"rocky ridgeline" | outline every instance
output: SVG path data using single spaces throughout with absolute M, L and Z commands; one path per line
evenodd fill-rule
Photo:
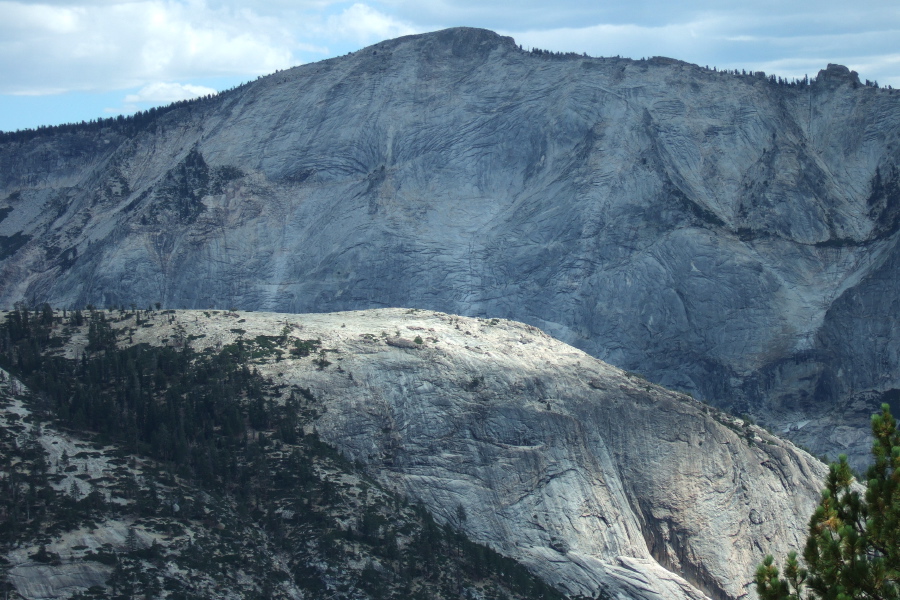
M 868 460 L 868 417 L 882 401 L 900 393 L 900 330 L 894 317 L 899 301 L 900 93 L 861 84 L 855 74 L 832 64 L 807 85 L 784 85 L 762 76 L 719 72 L 668 59 L 632 60 L 530 52 L 489 31 L 462 28 L 386 41 L 346 56 L 282 71 L 237 89 L 119 127 L 89 127 L 0 144 L 0 303 L 49 300 L 54 306 L 127 306 L 157 301 L 172 308 L 237 308 L 301 313 L 411 305 L 469 316 L 502 316 L 530 323 L 603 360 L 772 426 L 820 454 L 848 452 L 858 466 Z
M 216 350 L 240 347 L 250 366 L 272 382 L 272 389 L 302 389 L 316 402 L 305 427 L 372 476 L 384 492 L 422 503 L 438 520 L 516 560 L 566 594 L 637 600 L 735 598 L 754 593 L 748 581 L 765 552 L 780 554 L 802 546 L 826 468 L 818 460 L 760 428 L 679 393 L 672 392 L 602 362 L 529 326 L 501 319 L 478 319 L 413 309 L 380 310 L 304 315 L 218 311 L 165 311 L 140 314 L 108 312 L 120 345 L 145 344 Z M 33 547 L 11 553 L 13 582 L 34 577 L 33 590 L 57 575 L 31 572 L 26 557 Z M 87 326 L 69 331 L 63 354 L 80 358 L 88 344 Z M 68 537 L 53 547 L 60 555 Z

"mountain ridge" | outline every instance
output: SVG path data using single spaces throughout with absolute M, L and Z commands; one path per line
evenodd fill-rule
M 320 558 L 297 557 L 272 543 L 270 525 L 293 527 L 290 514 L 312 510 L 299 500 L 312 480 L 313 502 L 326 491 L 292 455 L 318 448 L 308 435 L 334 446 L 355 470 L 342 476 L 354 491 L 337 514 L 342 540 L 362 531 L 361 474 L 377 482 L 389 518 L 394 497 L 423 505 L 438 521 L 517 561 L 565 594 L 640 600 L 738 598 L 747 594 L 755 566 L 766 552 L 782 553 L 801 544 L 827 468 L 820 462 L 760 428 L 599 361 L 526 325 L 499 319 L 477 319 L 412 309 L 298 315 L 223 311 L 119 311 L 64 315 L 45 311 L 22 318 L 7 318 L 9 339 L 1 349 L 4 362 L 16 362 L 35 385 L 29 410 L 47 415 L 70 413 L 70 422 L 44 423 L 38 444 L 48 452 L 48 474 L 63 493 L 75 481 L 74 499 L 103 496 L 116 510 L 110 532 L 73 533 L 49 520 L 45 552 L 72 557 L 61 565 L 73 573 L 98 561 L 73 544 L 116 555 L 124 566 L 153 574 L 145 585 L 174 578 L 167 590 L 186 585 L 166 562 L 197 569 L 197 584 L 249 590 L 266 579 L 224 580 L 192 563 L 183 533 L 165 539 L 152 532 L 167 532 L 171 522 L 196 533 L 209 528 L 214 554 L 235 552 L 221 536 L 244 527 L 261 539 L 262 555 L 248 555 L 248 571 L 268 561 L 297 578 L 276 589 L 287 594 L 291 585 L 321 578 L 334 591 Z M 157 407 L 170 406 L 174 391 L 186 423 L 194 419 L 190 407 L 204 405 L 202 386 L 247 377 L 246 395 L 237 395 L 249 434 L 244 435 L 250 470 L 223 493 L 205 465 L 203 428 L 174 424 L 143 434 L 153 420 L 129 395 L 131 389 L 146 391 L 176 372 L 176 362 L 192 359 L 196 372 L 188 388 L 161 386 Z M 38 559 L 40 542 L 32 535 L 7 550 L 11 579 L 20 591 L 53 588 L 54 567 Z M 88 396 L 46 377 L 53 372 L 95 373 L 105 370 L 125 388 L 107 395 L 93 378 Z M 78 414 L 96 415 L 97 452 L 65 440 L 84 428 Z M 123 532 L 132 524 L 144 550 L 158 537 L 157 562 L 125 548 Z M 394 553 L 369 556 L 387 583 L 404 572 Z M 148 481 L 159 471 L 158 500 L 153 502 L 128 484 L 130 472 Z M 238 359 L 229 374 L 207 377 L 206 360 Z M 25 440 L 37 419 L 32 416 L 2 430 Z M 102 562 L 80 580 L 93 586 L 112 575 Z M 217 391 L 215 404 L 226 418 L 233 393 Z M 309 459 L 335 470 L 335 459 L 319 448 Z M 241 497 L 253 519 L 241 521 L 234 505 Z M 401 555 L 415 542 L 398 527 Z M 29 351 L 37 342 L 48 362 L 42 367 Z M 188 434 L 183 451 L 171 437 L 183 428 Z M 212 517 L 227 525 L 224 533 L 204 521 Z M 138 357 L 155 347 L 160 353 L 147 361 Z M 268 404 L 269 422 L 253 410 Z M 382 531 L 379 546 L 386 553 L 391 547 Z M 6 406 L 1 418 L 24 411 Z M 113 442 L 129 450 L 123 454 L 108 447 Z M 22 323 L 41 332 L 23 335 Z M 262 469 L 260 451 L 271 461 Z M 114 414 L 122 421 L 103 425 Z M 158 508 L 142 513 L 147 502 Z
M 382 42 L 346 56 L 282 71 L 209 100 L 170 110 L 130 137 L 110 130 L 0 145 L 1 302 L 48 301 L 58 306 L 162 304 L 183 308 L 233 307 L 302 312 L 408 305 L 476 316 L 501 316 L 524 320 L 615 364 L 769 424 L 819 453 L 847 452 L 858 466 L 868 460 L 868 415 L 881 396 L 899 388 L 898 328 L 891 317 L 897 304 L 897 229 L 900 201 L 898 94 L 860 84 L 847 69 L 829 65 L 811 85 L 785 85 L 757 76 L 739 76 L 666 60 L 600 59 L 522 51 L 511 40 L 482 30 L 457 29 Z

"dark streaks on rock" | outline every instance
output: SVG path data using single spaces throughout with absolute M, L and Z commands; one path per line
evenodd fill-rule
M 900 288 L 891 281 L 900 216 L 900 174 L 896 168 L 900 121 L 900 95 L 863 85 L 848 69 L 830 64 L 812 84 L 780 85 L 763 76 L 713 72 L 668 58 L 640 61 L 521 51 L 513 40 L 483 30 L 461 28 L 385 41 L 347 56 L 290 69 L 203 101 L 167 110 L 132 130 L 85 128 L 0 143 L 0 234 L 7 243 L 0 264 L 0 304 L 26 299 L 66 306 L 160 303 L 185 308 L 229 307 L 301 312 L 405 306 L 523 319 L 603 359 L 732 410 L 744 411 L 790 435 L 800 435 L 816 454 L 849 452 L 859 466 L 869 455 L 852 434 L 835 436 L 823 414 L 838 414 L 900 384 L 900 328 L 895 325 Z

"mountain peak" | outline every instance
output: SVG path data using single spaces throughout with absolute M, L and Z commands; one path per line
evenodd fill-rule
M 826 68 L 819 71 L 816 80 L 817 82 L 842 83 L 846 82 L 856 85 L 861 85 L 857 71 L 852 71 L 847 67 L 843 65 L 829 63 Z
M 664 57 L 641 61 L 591 58 L 545 51 L 521 52 L 512 39 L 484 29 L 460 27 L 384 41 L 347 56 L 301 66 L 213 98 L 115 124 L 72 127 L 70 135 L 22 135 L 22 143 L 0 144 L 0 302 L 9 306 L 23 298 L 65 306 L 125 306 L 155 302 L 184 308 L 234 307 L 303 312 L 409 305 L 477 316 L 500 315 L 528 321 L 596 356 L 761 420 L 823 454 L 847 453 L 861 468 L 870 457 L 868 408 L 853 409 L 861 392 L 877 396 L 900 388 L 899 330 L 892 324 L 900 290 L 888 283 L 900 276 L 900 179 L 894 142 L 900 134 L 899 93 L 856 85 L 857 76 L 844 66 L 829 65 L 813 93 L 806 84 L 685 66 Z M 834 423 L 819 412 L 826 405 L 854 435 L 831 436 Z
M 496 48 L 505 47 L 513 50 L 517 47 L 513 38 L 506 36 L 502 36 L 488 29 L 468 27 L 454 27 L 430 32 L 405 36 L 380 42 L 361 50 L 362 53 L 372 53 L 382 49 L 393 49 L 411 42 L 422 45 L 433 45 L 452 48 L 452 54 L 459 57 L 488 52 Z

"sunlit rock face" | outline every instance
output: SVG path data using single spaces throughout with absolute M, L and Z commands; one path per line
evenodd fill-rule
M 765 552 L 782 555 L 805 544 L 808 518 L 817 504 L 826 469 L 823 463 L 760 428 L 613 367 L 525 325 L 506 321 L 469 319 L 444 314 L 396 309 L 323 315 L 304 315 L 284 321 L 301 335 L 320 339 L 331 364 L 321 369 L 308 360 L 262 366 L 263 372 L 309 388 L 326 407 L 315 427 L 323 439 L 336 445 L 347 457 L 363 463 L 383 484 L 423 503 L 441 519 L 465 530 L 471 537 L 517 559 L 559 589 L 573 595 L 640 600 L 756 597 L 750 581 Z M 215 343 L 209 333 L 203 343 Z
M 111 324 L 123 331 L 118 344 L 184 344 L 198 351 L 229 347 L 242 337 L 249 367 L 274 382 L 282 395 L 270 400 L 283 403 L 292 390 L 302 390 L 313 419 L 307 426 L 385 488 L 424 505 L 440 521 L 518 561 L 566 594 L 617 600 L 720 600 L 756 597 L 750 579 L 766 552 L 781 556 L 804 546 L 808 521 L 824 484 L 826 466 L 805 452 L 765 431 L 680 393 L 670 391 L 600 361 L 525 324 L 496 319 L 477 319 L 412 309 L 383 309 L 312 315 L 210 311 L 145 314 L 143 327 L 127 316 Z M 8 555 L 15 587 L 27 598 L 64 598 L 69 590 L 104 583 L 110 572 L 104 565 L 66 560 L 59 565 L 38 564 L 28 557 L 38 548 L 25 546 Z M 67 558 L 75 544 L 123 546 L 128 526 L 116 518 L 104 520 L 90 533 L 80 529 L 55 539 L 50 550 Z M 47 424 L 40 440 L 54 466 L 65 448 L 71 456 L 83 456 L 67 437 Z M 84 491 L 107 480 L 113 471 L 100 455 L 80 469 L 93 475 Z M 60 350 L 72 357 L 83 355 L 87 324 Z M 290 352 L 299 340 L 313 341 L 318 350 L 308 356 Z M 267 338 L 267 352 L 252 344 Z
M 900 330 L 898 326 L 900 251 L 896 248 L 900 200 L 900 92 L 861 85 L 855 74 L 832 64 L 809 85 L 783 85 L 760 76 L 717 72 L 669 59 L 632 60 L 532 53 L 489 31 L 462 28 L 386 41 L 347 56 L 298 67 L 149 119 L 137 131 L 92 127 L 0 145 L 0 303 L 47 300 L 57 305 L 162 305 L 188 308 L 231 307 L 297 312 L 412 306 L 469 315 L 511 318 L 531 323 L 597 357 L 784 431 L 818 454 L 848 452 L 858 465 L 866 461 L 868 414 L 900 385 Z

